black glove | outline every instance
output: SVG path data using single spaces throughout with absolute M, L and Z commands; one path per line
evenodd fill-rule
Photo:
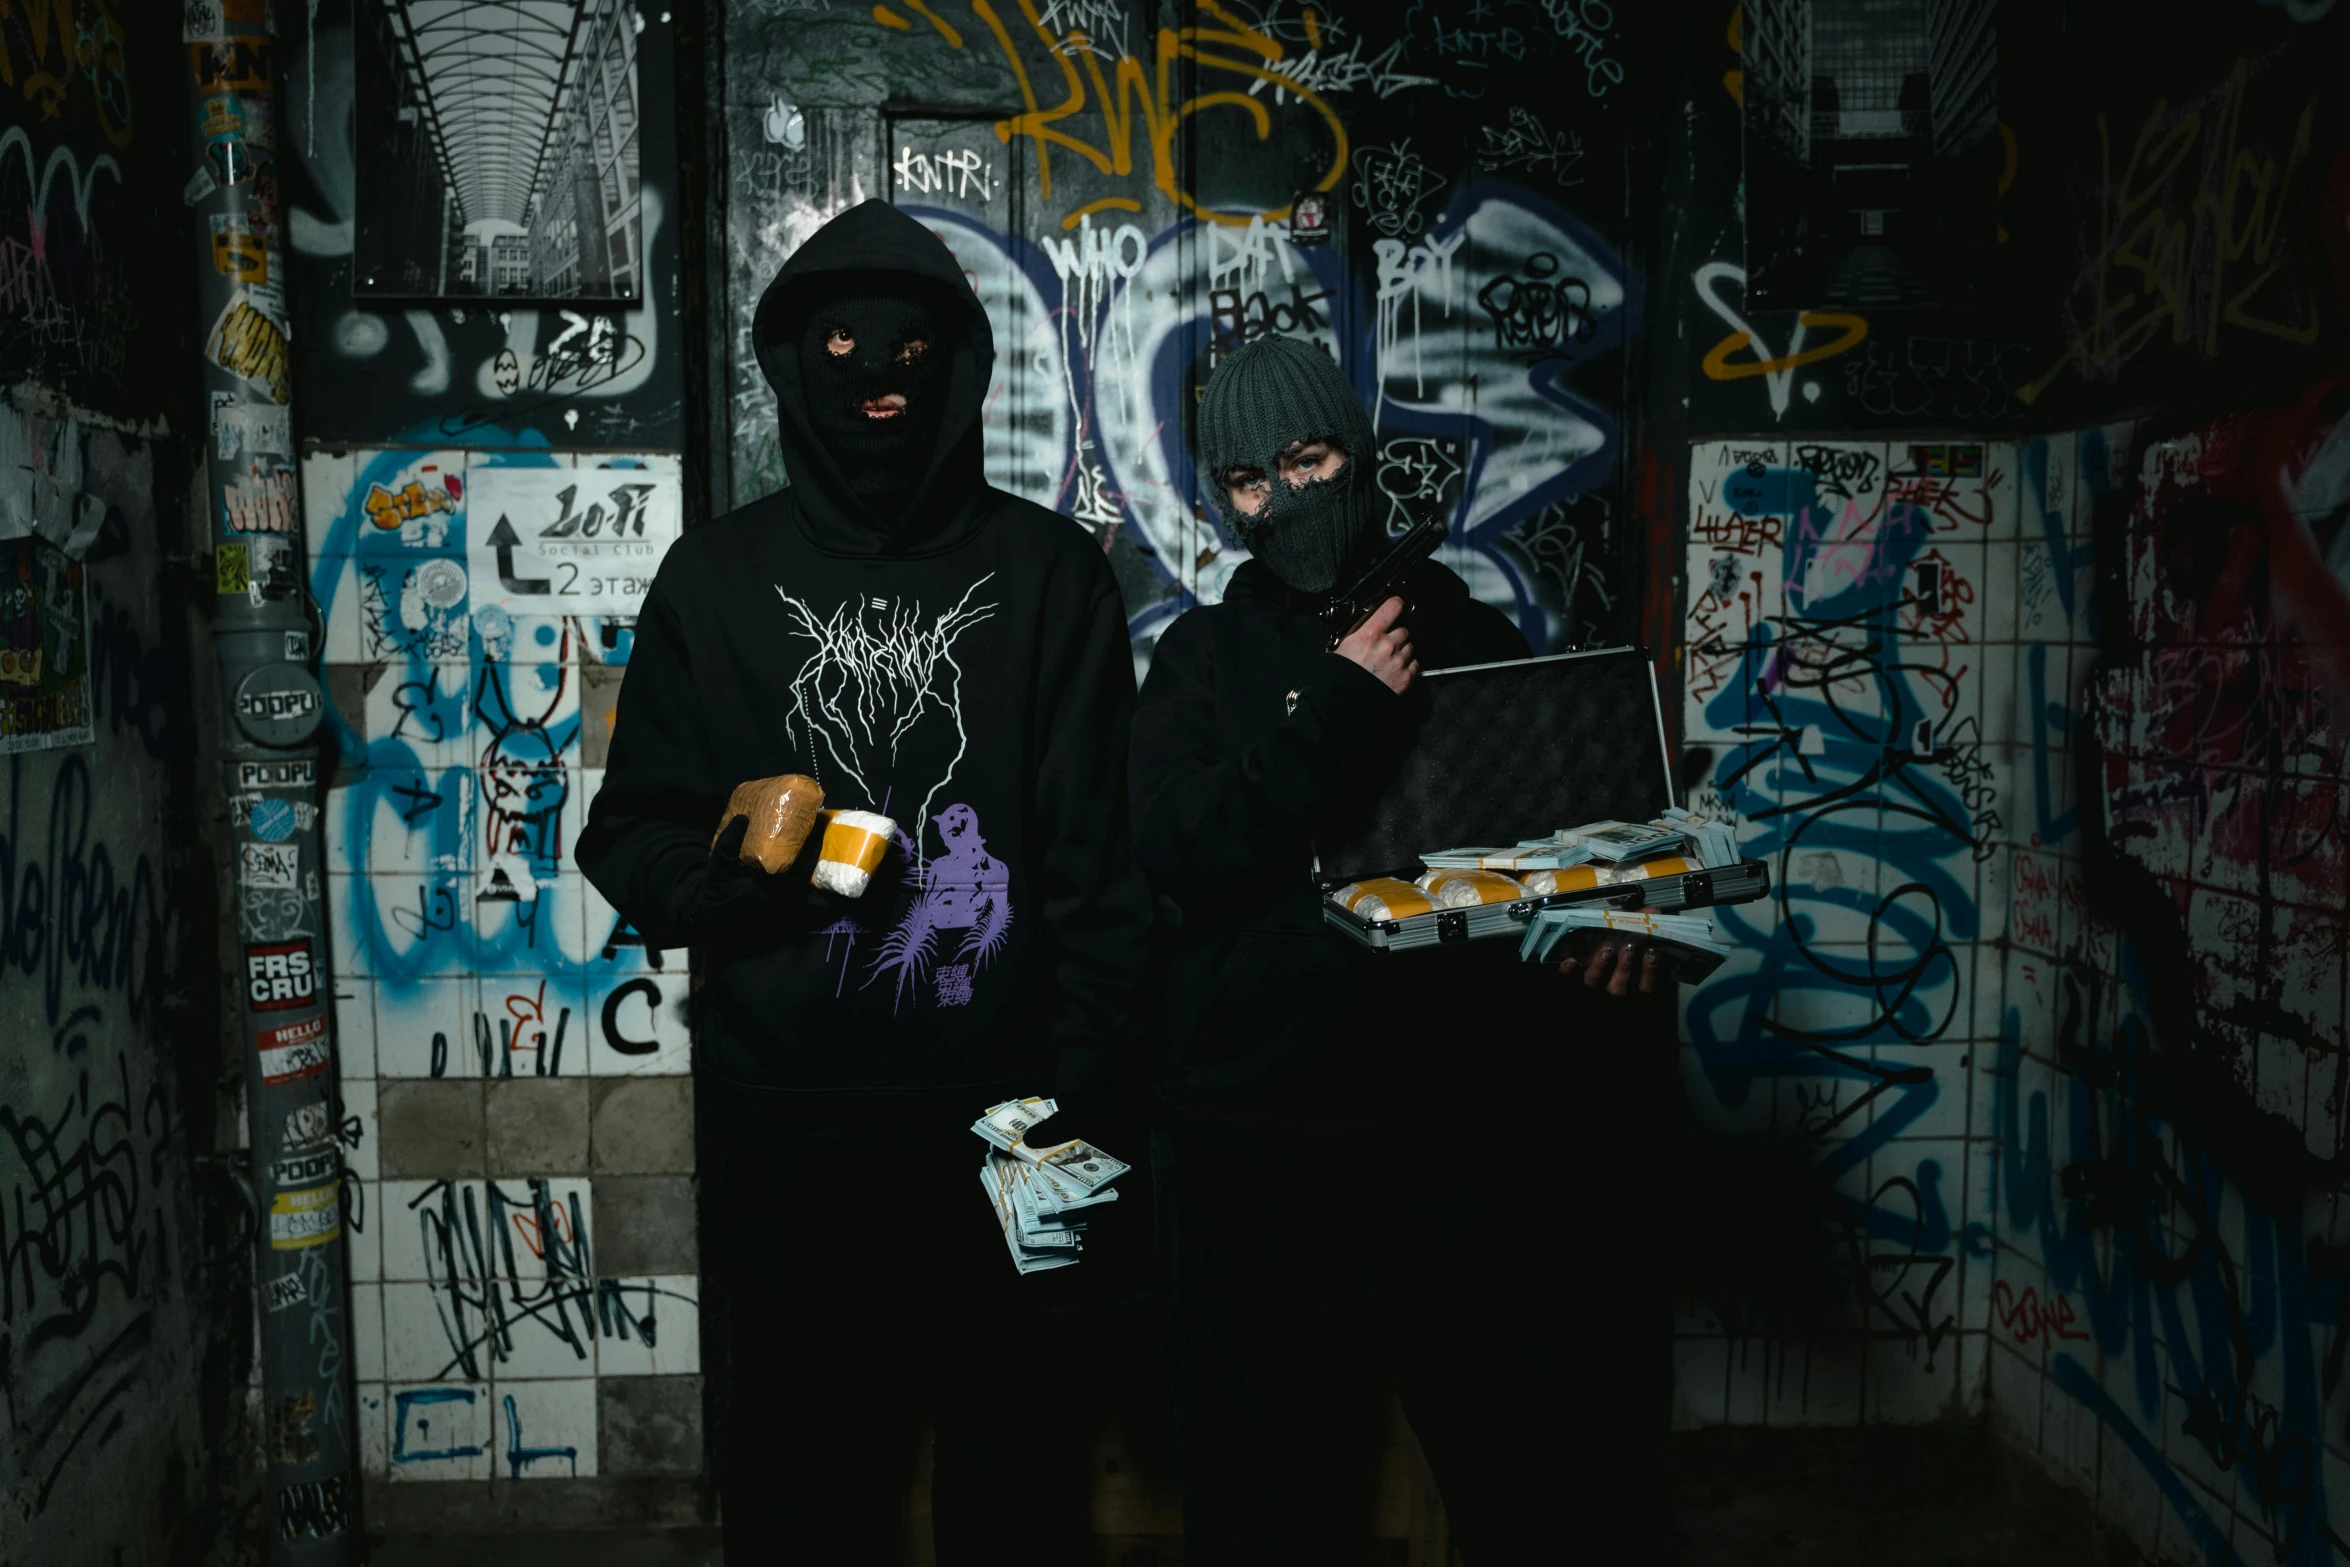
M 764 901 L 770 877 L 754 863 L 744 861 L 740 853 L 750 825 L 748 816 L 737 816 L 727 822 L 711 845 L 689 919 L 695 928 L 706 928 L 712 921 L 747 911 L 748 906 Z
M 1048 1145 L 1078 1137 L 1140 1169 L 1147 1163 L 1148 1117 L 1139 1095 L 1128 1085 L 1120 1084 L 1109 1053 L 1099 1046 L 1066 1044 L 1059 1048 L 1053 1095 L 1057 1106 L 1056 1116 L 1036 1134 Z

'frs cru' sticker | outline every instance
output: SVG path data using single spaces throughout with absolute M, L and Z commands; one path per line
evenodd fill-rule
M 246 977 L 248 1004 L 253 1011 L 281 1010 L 306 1004 L 315 1000 L 315 974 L 310 947 L 306 941 L 249 946 L 245 950 Z

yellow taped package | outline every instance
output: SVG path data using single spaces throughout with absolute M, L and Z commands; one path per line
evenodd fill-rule
M 1434 905 L 1429 895 L 1410 883 L 1394 878 L 1375 878 L 1343 886 L 1330 896 L 1341 908 L 1371 920 L 1399 919 L 1432 912 Z
M 1527 895 L 1527 889 L 1514 878 L 1496 871 L 1445 868 L 1427 871 L 1415 883 L 1431 897 L 1437 908 L 1448 909 L 1464 908 L 1511 901 Z
M 1585 890 L 1595 887 L 1637 881 L 1698 870 L 1697 862 L 1678 856 L 1665 856 L 1645 861 L 1621 864 L 1591 863 L 1560 869 L 1529 872 L 1518 879 L 1526 895 L 1547 895 Z
M 862 897 L 886 854 L 896 830 L 896 822 L 878 813 L 829 809 L 818 812 L 822 828 L 818 861 L 810 876 L 814 886 L 848 898 Z

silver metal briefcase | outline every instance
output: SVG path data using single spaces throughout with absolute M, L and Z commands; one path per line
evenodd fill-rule
M 1315 844 L 1325 923 L 1369 948 L 1393 952 L 1522 934 L 1540 909 L 1593 901 L 1621 909 L 1672 912 L 1756 900 L 1769 892 L 1768 865 L 1753 859 L 1711 869 L 1669 856 L 1629 865 L 1586 865 L 1563 874 L 1590 884 L 1546 895 L 1387 919 L 1368 919 L 1327 900 L 1333 888 L 1380 876 L 1409 881 L 1423 870 L 1420 854 L 1464 843 L 1513 844 L 1600 819 L 1648 821 L 1676 803 L 1652 661 L 1643 649 L 1618 648 L 1432 671 L 1414 685 L 1413 743 L 1367 805 L 1331 824 Z

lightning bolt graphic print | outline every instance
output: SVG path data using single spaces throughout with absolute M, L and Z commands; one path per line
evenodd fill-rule
M 994 573 L 974 581 L 958 602 L 925 623 L 921 603 L 875 598 L 844 601 L 827 616 L 775 586 L 797 633 L 815 644 L 791 682 L 792 706 L 786 717 L 787 738 L 798 740 L 803 731 L 819 784 L 826 766 L 835 767 L 880 807 L 870 775 L 898 760 L 900 749 L 927 716 L 939 714 L 954 727 L 954 754 L 923 794 L 908 833 L 919 853 L 933 801 L 949 783 L 969 746 L 960 702 L 963 669 L 954 656 L 955 643 L 968 628 L 994 616 L 997 604 L 972 602 Z

